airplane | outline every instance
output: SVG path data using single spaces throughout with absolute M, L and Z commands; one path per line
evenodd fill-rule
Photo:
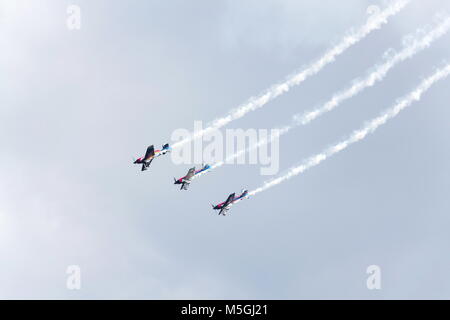
M 192 180 L 196 177 L 206 172 L 211 168 L 210 165 L 207 164 L 202 167 L 202 169 L 195 171 L 195 167 L 189 169 L 188 173 L 183 177 L 178 179 L 174 178 L 174 184 L 181 184 L 181 186 L 180 190 L 187 190 Z
M 242 194 L 236 197 L 234 193 L 230 194 L 225 202 L 223 202 L 215 206 L 213 204 L 212 206 L 214 210 L 220 210 L 218 215 L 222 215 L 225 216 L 227 211 L 230 209 L 233 204 L 245 198 L 248 198 L 248 190 L 242 190 Z
M 161 150 L 154 150 L 154 146 L 152 145 L 148 147 L 145 156 L 138 159 L 134 161 L 134 164 L 142 164 L 142 168 L 141 171 L 146 171 L 153 160 L 153 159 L 157 157 L 165 154 L 170 151 L 170 149 L 169 144 L 164 144 Z

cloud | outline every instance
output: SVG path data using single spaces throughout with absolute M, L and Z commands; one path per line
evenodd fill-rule
M 363 1 L 344 1 L 338 2 L 330 0 L 322 1 L 297 1 L 293 0 L 281 1 L 272 0 L 266 1 L 253 0 L 242 2 L 227 0 L 221 21 L 222 45 L 229 50 L 237 51 L 244 47 L 252 47 L 256 50 L 272 51 L 285 54 L 292 54 L 301 47 L 316 46 L 324 46 L 329 44 L 331 40 L 335 40 L 336 35 L 342 34 L 352 25 L 364 23 L 367 18 L 366 14 L 367 4 Z

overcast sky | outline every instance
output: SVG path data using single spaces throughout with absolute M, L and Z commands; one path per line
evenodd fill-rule
M 264 180 L 257 165 L 226 165 L 193 182 L 188 191 L 180 191 L 171 179 L 183 176 L 190 166 L 173 164 L 168 156 L 156 159 L 146 173 L 132 163 L 132 157 L 140 156 L 150 143 L 160 148 L 177 128 L 193 129 L 194 120 L 212 121 L 317 58 L 353 28 L 366 22 L 368 5 L 385 5 L 380 1 L 342 1 L 284 0 L 210 1 L 0 0 L 0 298 L 87 299 L 123 298 L 152 299 L 241 299 L 365 299 L 450 298 L 449 253 L 450 202 L 449 79 L 437 83 L 421 100 L 371 136 L 298 177 L 234 206 L 227 217 L 218 217 L 209 204 L 221 202 L 232 192 L 258 187 Z M 270 129 L 289 122 L 291 115 L 315 107 L 378 64 L 388 48 L 401 48 L 403 36 L 431 23 L 436 13 L 450 13 L 450 2 L 442 0 L 415 1 L 317 75 L 266 106 L 231 124 L 226 128 Z M 293 131 L 280 139 L 280 172 L 336 142 L 391 105 L 450 58 L 449 34 L 415 57 L 395 67 L 385 80 L 307 126 Z M 82 275 L 82 290 L 66 289 L 66 267 L 79 264 Z M 382 273 L 382 290 L 366 289 L 366 267 L 378 264 Z M 71 3 L 81 7 L 81 30 L 68 30 L 66 9 Z

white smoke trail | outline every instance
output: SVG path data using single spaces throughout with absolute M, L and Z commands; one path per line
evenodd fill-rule
M 291 124 L 277 129 L 278 133 L 269 140 L 265 139 L 261 140 L 256 144 L 252 145 L 245 149 L 242 149 L 229 156 L 223 161 L 218 162 L 212 166 L 212 169 L 219 167 L 226 163 L 229 163 L 243 154 L 271 142 L 280 136 L 285 134 L 295 127 L 302 125 L 306 125 L 323 114 L 334 109 L 346 100 L 353 97 L 367 88 L 374 86 L 376 82 L 381 82 L 391 69 L 396 65 L 410 58 L 421 51 L 429 47 L 432 43 L 440 38 L 450 30 L 450 17 L 446 17 L 435 27 L 423 35 L 425 28 L 421 29 L 416 32 L 415 36 L 408 36 L 403 39 L 409 39 L 408 44 L 402 50 L 391 57 L 384 63 L 378 66 L 364 78 L 355 80 L 352 85 L 346 89 L 336 94 L 328 101 L 316 109 L 302 114 L 293 115 L 293 120 Z M 391 49 L 386 52 L 393 51 Z
M 292 168 L 284 175 L 264 183 L 264 185 L 250 192 L 249 195 L 255 195 L 279 184 L 291 178 L 303 173 L 309 169 L 319 164 L 335 154 L 345 149 L 353 143 L 363 140 L 369 133 L 373 133 L 376 129 L 399 114 L 404 109 L 409 106 L 414 102 L 420 100 L 422 95 L 434 84 L 438 81 L 450 76 L 450 64 L 445 67 L 436 71 L 433 75 L 426 79 L 414 90 L 406 96 L 398 101 L 395 105 L 380 115 L 369 122 L 362 128 L 356 131 L 348 138 L 328 148 L 324 151 L 307 159 L 303 164 Z
M 411 0 L 397 0 L 375 16 L 370 18 L 365 25 L 345 36 L 342 41 L 325 53 L 325 54 L 302 71 L 291 76 L 285 81 L 275 85 L 270 88 L 264 93 L 259 96 L 252 98 L 246 103 L 231 111 L 227 116 L 214 120 L 212 124 L 206 128 L 194 133 L 189 137 L 175 143 L 171 148 L 177 148 L 195 139 L 200 137 L 209 132 L 220 128 L 252 111 L 260 108 L 277 97 L 289 91 L 291 87 L 299 85 L 309 77 L 315 75 L 327 65 L 331 63 L 340 55 L 353 45 L 360 41 L 373 31 L 380 28 L 384 24 L 386 24 L 388 18 L 400 12 Z
M 301 115 L 295 115 L 294 120 L 302 124 L 307 124 L 321 115 L 336 108 L 341 103 L 359 93 L 366 88 L 373 86 L 376 82 L 380 82 L 395 65 L 408 59 L 418 53 L 418 52 L 427 48 L 435 41 L 447 33 L 450 28 L 450 19 L 448 16 L 444 21 L 431 31 L 421 38 L 410 36 L 406 38 L 410 40 L 411 44 L 406 47 L 383 64 L 377 67 L 375 71 L 371 73 L 364 79 L 358 80 L 349 88 L 333 96 L 332 99 L 319 108 Z M 422 33 L 419 30 L 417 34 Z

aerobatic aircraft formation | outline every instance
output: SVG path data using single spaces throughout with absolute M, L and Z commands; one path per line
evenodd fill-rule
M 161 150 L 155 150 L 153 145 L 148 146 L 146 152 L 144 156 L 134 160 L 134 164 L 142 164 L 141 171 L 147 170 L 151 163 L 155 158 L 170 152 L 171 149 L 168 143 L 162 146 Z M 211 168 L 210 164 L 204 164 L 201 169 L 197 170 L 195 167 L 190 168 L 186 175 L 178 179 L 174 178 L 174 185 L 181 185 L 180 190 L 187 190 L 192 181 L 196 178 L 203 174 L 208 172 Z M 219 204 L 215 206 L 213 204 L 213 210 L 220 210 L 219 215 L 225 216 L 227 212 L 233 204 L 245 198 L 248 198 L 248 190 L 243 190 L 240 196 L 235 197 L 235 193 L 230 194 L 226 201 Z
M 341 104 L 367 89 L 382 81 L 394 66 L 411 58 L 420 52 L 430 47 L 431 43 L 438 40 L 450 31 L 450 15 L 446 14 L 435 19 L 432 26 L 419 28 L 417 32 L 405 37 L 402 43 L 403 47 L 399 50 L 389 49 L 383 56 L 382 63 L 378 63 L 363 77 L 355 79 L 345 88 L 332 95 L 331 99 L 316 108 L 301 114 L 295 114 L 287 125 L 282 126 L 278 136 L 283 135 L 295 128 L 308 124 L 320 116 L 335 109 Z M 411 0 L 397 0 L 392 2 L 368 20 L 366 24 L 355 30 L 299 72 L 292 75 L 282 82 L 272 86 L 260 95 L 252 98 L 246 103 L 232 110 L 222 118 L 218 118 L 208 127 L 196 132 L 189 137 L 174 144 L 172 148 L 176 148 L 186 143 L 194 140 L 213 130 L 217 130 L 231 122 L 240 118 L 250 112 L 261 108 L 274 99 L 289 91 L 293 87 L 299 85 L 311 76 L 317 74 L 327 65 L 333 62 L 350 47 L 363 39 L 374 30 L 378 30 L 390 17 L 395 15 L 408 5 Z M 232 192 L 224 202 L 212 206 L 214 210 L 219 210 L 219 215 L 225 216 L 232 205 L 242 200 L 260 193 L 284 182 L 316 166 L 335 154 L 344 150 L 353 143 L 363 140 L 367 136 L 389 120 L 397 116 L 401 111 L 415 102 L 436 83 L 450 76 L 450 63 L 439 68 L 431 75 L 426 78 L 408 94 L 404 95 L 391 107 L 372 120 L 367 122 L 358 130 L 345 139 L 304 160 L 301 164 L 290 168 L 286 173 L 277 177 L 250 191 L 244 189 L 239 196 Z M 219 162 L 211 166 L 207 164 L 197 171 L 195 167 L 190 168 L 185 176 L 178 179 L 174 178 L 174 185 L 180 185 L 180 190 L 186 190 L 195 179 L 203 174 L 221 166 L 224 162 Z M 149 146 L 144 156 L 134 161 L 135 164 L 142 164 L 142 171 L 147 170 L 153 159 L 171 151 L 169 144 L 164 144 L 161 150 L 155 150 L 153 145 Z M 238 156 L 243 152 L 247 152 L 255 147 L 259 147 L 259 143 L 234 153 L 232 157 Z

